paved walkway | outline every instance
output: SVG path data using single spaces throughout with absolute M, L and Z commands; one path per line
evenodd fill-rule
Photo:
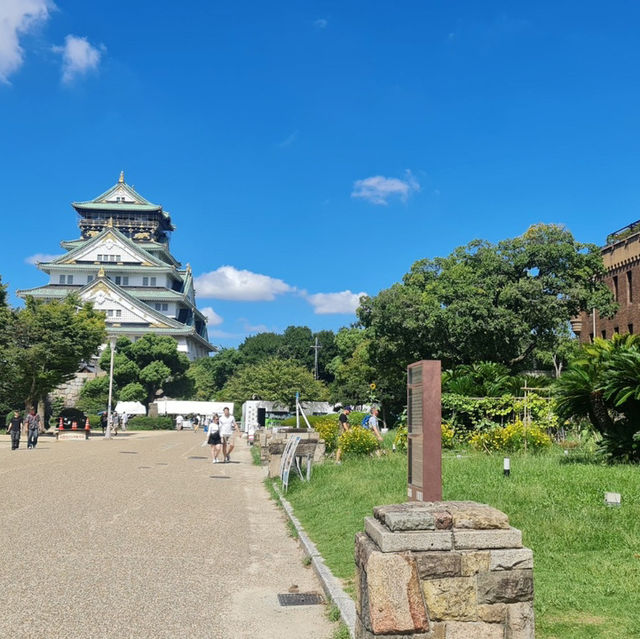
M 5 490 L 0 503 L 0 595 L 3 604 L 0 616 L 0 638 L 199 638 L 328 639 L 335 627 L 324 618 L 324 606 L 280 607 L 276 595 L 297 584 L 301 592 L 322 590 L 312 571 L 302 565 L 302 554 L 296 542 L 287 535 L 284 518 L 261 484 L 264 471 L 252 465 L 248 448 L 243 440 L 230 464 L 211 465 L 208 448 L 200 447 L 204 435 L 190 432 L 150 432 L 102 440 L 56 442 L 42 437 L 36 450 L 10 451 L 8 437 L 0 440 L 0 483 Z

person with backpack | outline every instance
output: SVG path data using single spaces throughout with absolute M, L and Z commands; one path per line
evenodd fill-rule
M 371 409 L 370 413 L 364 416 L 361 423 L 362 427 L 366 429 L 371 430 L 381 444 L 383 439 L 379 431 L 378 424 L 378 419 L 379 409 L 375 407 Z
M 33 449 L 37 446 L 38 437 L 40 429 L 40 416 L 36 413 L 35 409 L 32 408 L 29 412 L 26 418 L 26 421 L 28 433 L 27 449 Z

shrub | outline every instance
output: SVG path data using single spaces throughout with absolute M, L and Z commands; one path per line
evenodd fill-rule
M 474 448 L 488 452 L 498 451 L 515 452 L 523 449 L 526 441 L 527 449 L 536 452 L 552 446 L 552 439 L 540 426 L 533 424 L 525 430 L 524 425 L 520 419 L 503 427 L 494 427 L 484 431 L 475 433 L 468 439 Z
M 333 452 L 337 447 L 339 432 L 339 424 L 337 419 L 328 420 L 321 421 L 317 421 L 313 428 L 318 432 L 319 436 L 325 441 L 326 449 L 327 453 Z
M 174 428 L 174 420 L 170 417 L 155 417 L 137 416 L 129 420 L 127 424 L 127 430 L 170 430 Z
M 406 451 L 407 447 L 407 437 L 408 431 L 406 423 L 404 425 L 400 425 L 396 430 L 396 432 L 393 443 L 397 451 Z
M 454 428 L 445 422 L 441 423 L 441 440 L 443 449 L 450 449 L 454 448 L 455 444 L 455 436 L 456 434 Z
M 379 447 L 378 441 L 372 431 L 364 428 L 359 425 L 355 425 L 340 435 L 338 442 L 341 449 L 345 455 L 368 455 Z

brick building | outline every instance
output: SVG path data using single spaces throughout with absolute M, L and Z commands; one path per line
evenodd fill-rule
M 614 333 L 640 333 L 640 220 L 607 236 L 607 244 L 601 249 L 604 265 L 607 271 L 604 281 L 613 293 L 620 308 L 612 319 L 601 318 L 598 313 L 582 313 L 577 320 L 571 321 L 574 330 L 582 343 L 592 341 L 594 336 L 610 339 Z

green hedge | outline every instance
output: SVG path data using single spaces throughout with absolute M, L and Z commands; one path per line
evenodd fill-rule
M 174 428 L 174 420 L 170 417 L 155 417 L 137 416 L 139 417 L 134 417 L 128 420 L 127 426 L 127 430 L 170 430 Z
M 314 429 L 316 424 L 324 424 L 330 421 L 338 423 L 339 413 L 332 413 L 325 415 L 308 416 L 309 423 Z M 351 426 L 360 425 L 363 418 L 367 413 L 354 411 L 349 414 L 349 422 Z M 285 419 L 278 425 L 285 427 L 296 427 L 296 417 L 294 416 Z M 306 427 L 304 419 L 301 415 L 300 420 L 301 427 Z

